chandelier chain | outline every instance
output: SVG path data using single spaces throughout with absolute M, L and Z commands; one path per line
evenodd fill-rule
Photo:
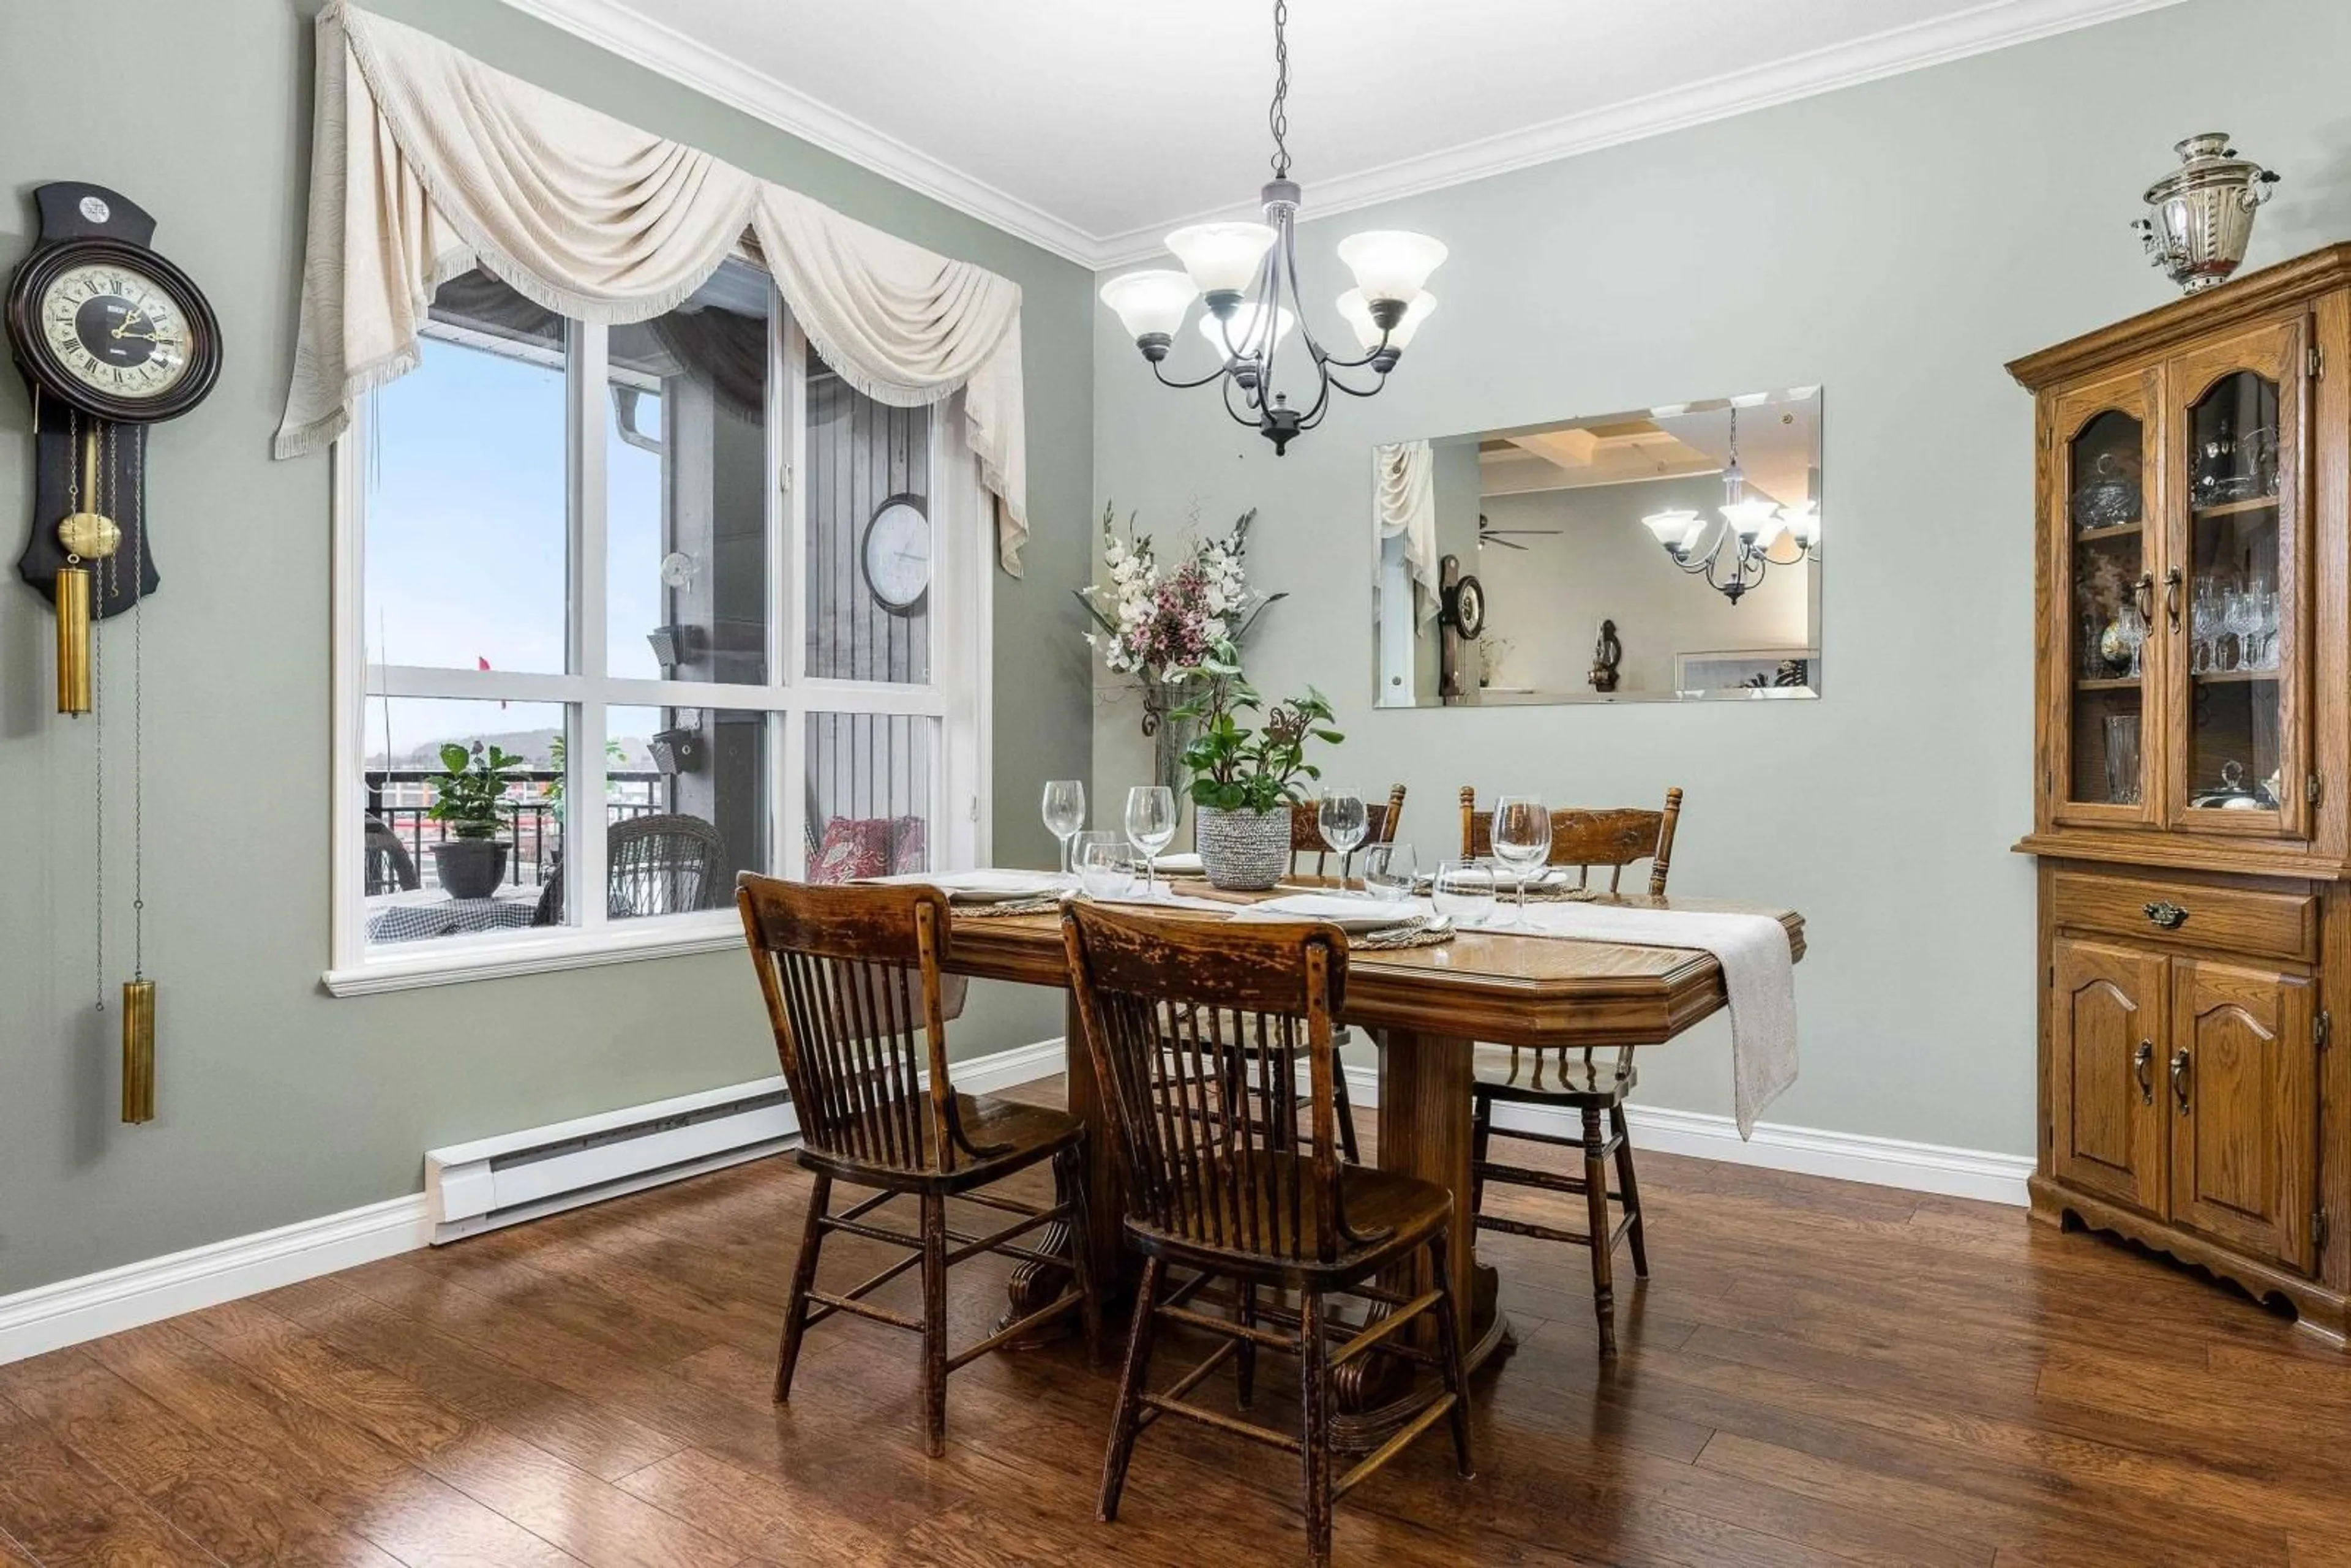
M 1286 39 L 1286 26 L 1289 11 L 1287 0 L 1274 0 L 1274 21 L 1276 84 L 1269 112 L 1269 124 L 1276 146 L 1270 162 L 1275 180 L 1287 180 L 1291 162 L 1286 144 L 1287 120 L 1286 102 L 1289 87 L 1289 60 Z

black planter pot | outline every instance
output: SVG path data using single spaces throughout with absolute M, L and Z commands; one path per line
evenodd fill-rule
M 473 899 L 491 897 L 504 880 L 510 845 L 503 841 L 486 839 L 452 839 L 432 846 L 442 889 L 452 898 Z

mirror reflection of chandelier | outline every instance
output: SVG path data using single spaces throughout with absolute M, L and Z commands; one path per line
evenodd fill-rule
M 1405 231 L 1374 231 L 1351 235 L 1336 247 L 1357 286 L 1338 297 L 1337 307 L 1364 351 L 1356 359 L 1328 352 L 1301 316 L 1294 226 L 1302 192 L 1290 177 L 1286 112 L 1289 82 L 1285 0 L 1274 0 L 1276 83 L 1269 120 L 1274 141 L 1271 181 L 1261 189 L 1262 221 L 1193 225 L 1168 235 L 1165 243 L 1184 269 L 1134 272 L 1111 279 L 1100 291 L 1162 383 L 1181 389 L 1218 383 L 1228 415 L 1263 434 L 1281 455 L 1291 439 L 1326 416 L 1333 390 L 1359 398 L 1375 395 L 1437 300 L 1422 287 L 1447 250 L 1435 238 Z M 1195 299 L 1207 304 L 1197 327 L 1221 361 L 1217 369 L 1193 381 L 1171 380 L 1163 366 Z M 1312 396 L 1301 407 L 1276 385 L 1276 352 L 1294 329 L 1305 350 Z M 1368 387 L 1352 384 L 1334 372 L 1367 367 L 1375 374 Z
M 1671 507 L 1641 519 L 1680 570 L 1702 577 L 1733 603 L 1761 582 L 1771 565 L 1791 566 L 1819 559 L 1821 526 L 1817 502 L 1812 498 L 1783 506 L 1764 496 L 1749 496 L 1738 450 L 1738 407 L 1731 407 L 1729 461 L 1722 473 L 1725 490 L 1719 528 L 1716 519 L 1690 507 Z M 1784 533 L 1802 551 L 1792 559 L 1775 560 L 1767 552 Z M 1714 530 L 1713 547 L 1701 553 L 1698 547 L 1709 530 Z

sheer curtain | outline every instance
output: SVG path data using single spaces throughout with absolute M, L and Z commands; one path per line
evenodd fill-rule
M 1428 441 L 1378 444 L 1374 449 L 1375 513 L 1381 541 L 1400 536 L 1415 604 L 1410 623 L 1417 628 L 1435 619 L 1440 611 L 1433 474 L 1433 453 Z
M 426 35 L 334 0 L 317 18 L 317 87 L 307 256 L 297 354 L 276 455 L 289 458 L 323 447 L 349 426 L 355 400 L 419 364 L 419 332 L 438 286 L 478 266 L 531 301 L 563 316 L 615 326 L 648 320 L 676 308 L 750 235 L 810 342 L 862 394 L 899 407 L 940 403 L 962 390 L 966 436 L 997 506 L 998 559 L 1014 576 L 1027 529 L 1019 288 L 1006 278 L 901 241 L 686 146 L 643 131 L 496 70 Z

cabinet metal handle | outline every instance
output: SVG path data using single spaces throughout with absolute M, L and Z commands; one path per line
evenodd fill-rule
M 2180 567 L 2174 565 L 2168 569 L 2165 578 L 2165 599 L 2167 613 L 2171 630 L 2176 633 L 2181 627 L 2181 602 L 2183 574 Z
M 2143 1104 L 2150 1106 L 2154 1103 L 2154 1086 L 2152 1073 L 2152 1064 L 2154 1047 L 2151 1040 L 2143 1040 L 2138 1043 L 2132 1059 L 2132 1065 L 2141 1091 Z
M 2143 914 L 2155 925 L 2167 930 L 2176 929 L 2183 924 L 2189 916 L 2189 912 L 2178 905 L 2168 901 L 2155 901 L 2143 904 Z
M 2191 1062 L 2189 1051 L 2183 1046 L 2175 1050 L 2169 1063 L 2169 1074 L 2172 1090 L 2179 1108 L 2183 1113 L 2190 1108 L 2189 1080 Z
M 2134 590 L 2134 597 L 2142 622 L 2151 623 L 2153 616 L 2153 594 L 2155 580 L 2151 573 L 2144 573 Z

